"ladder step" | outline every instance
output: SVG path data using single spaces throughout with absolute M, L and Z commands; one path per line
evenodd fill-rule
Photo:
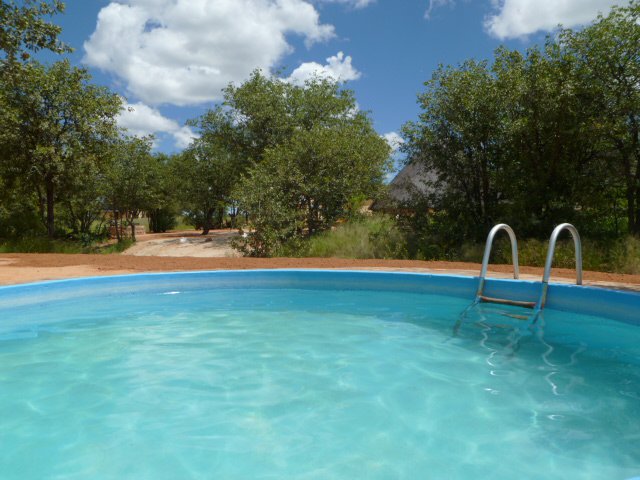
M 492 303 L 505 305 L 509 305 L 527 308 L 534 309 L 536 305 L 536 302 L 520 301 L 505 299 L 496 298 L 481 296 L 479 298 L 481 302 L 488 303 Z

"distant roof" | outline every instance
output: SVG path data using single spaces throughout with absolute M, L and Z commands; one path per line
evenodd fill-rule
M 389 184 L 388 189 L 388 198 L 377 202 L 371 208 L 375 210 L 386 210 L 389 206 L 400 207 L 412 203 L 411 200 L 417 196 L 424 196 L 437 192 L 435 185 L 438 181 L 438 175 L 432 170 L 426 169 L 423 164 L 412 162 L 404 166 L 404 167 Z
M 432 170 L 426 169 L 423 164 L 415 162 L 411 162 L 404 167 L 389 184 L 389 193 L 393 200 L 400 203 L 406 203 L 416 194 L 427 195 L 425 194 L 435 193 L 434 185 L 438 180 L 437 174 Z

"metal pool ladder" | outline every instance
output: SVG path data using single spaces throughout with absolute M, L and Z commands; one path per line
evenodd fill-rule
M 501 230 L 505 230 L 510 238 L 512 254 L 512 261 L 514 269 L 514 279 L 519 279 L 519 270 L 517 240 L 514 231 L 508 224 L 498 224 L 493 227 L 489 233 L 485 247 L 480 275 L 479 279 L 479 283 L 474 303 L 493 303 L 514 305 L 529 308 L 533 308 L 536 302 L 526 302 L 488 297 L 484 296 L 484 289 L 489 260 L 495 236 Z
M 576 270 L 576 285 L 582 285 L 582 279 L 583 275 L 582 268 L 582 249 L 580 236 L 576 228 L 572 225 L 568 223 L 564 223 L 557 226 L 553 231 L 550 238 L 543 277 L 541 294 L 536 307 L 538 311 L 542 310 L 545 306 L 550 276 L 555 248 L 558 236 L 565 229 L 569 231 L 574 241 Z
M 553 258 L 558 237 L 562 231 L 568 230 L 574 241 L 576 265 L 577 285 L 582 285 L 582 250 L 580 237 L 576 228 L 567 222 L 557 226 L 552 232 L 549 243 L 542 282 L 541 292 L 537 302 L 488 297 L 484 295 L 484 290 L 489 260 L 495 235 L 501 230 L 505 230 L 510 238 L 514 271 L 514 279 L 519 280 L 519 270 L 517 240 L 513 230 L 508 224 L 496 224 L 489 233 L 485 247 L 477 291 L 473 303 L 463 311 L 454 330 L 456 332 L 469 310 L 481 303 L 487 303 L 516 306 L 534 310 L 531 316 L 524 316 L 509 314 L 505 315 L 522 320 L 528 320 L 532 323 L 536 321 L 541 310 L 545 307 Z

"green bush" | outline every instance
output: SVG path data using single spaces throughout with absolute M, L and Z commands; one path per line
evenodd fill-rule
M 150 231 L 154 233 L 161 233 L 175 228 L 177 224 L 176 215 L 175 211 L 170 208 L 158 208 L 151 210 L 148 214 L 148 222 Z
M 391 217 L 384 215 L 375 215 L 357 219 L 339 226 L 333 230 L 321 233 L 309 239 L 302 250 L 306 255 L 312 257 L 364 258 L 406 258 L 406 243 L 404 235 Z

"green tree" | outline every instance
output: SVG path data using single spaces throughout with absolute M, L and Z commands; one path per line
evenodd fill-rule
M 317 126 L 329 127 L 341 123 L 346 116 L 356 115 L 357 106 L 352 91 L 341 88 L 339 84 L 328 79 L 314 78 L 303 87 L 297 86 L 276 78 L 267 76 L 256 69 L 247 81 L 238 86 L 230 85 L 225 89 L 223 106 L 212 109 L 199 118 L 188 122 L 202 133 L 200 144 L 207 143 L 223 148 L 233 156 L 241 169 L 262 161 L 266 150 L 287 142 L 290 137 L 298 130 L 308 130 Z
M 9 164 L 8 169 L 18 173 L 34 190 L 49 236 L 53 237 L 55 233 L 55 204 L 65 187 L 72 184 L 71 179 L 79 173 L 93 171 L 88 167 L 82 167 L 83 163 L 97 161 L 96 150 L 115 136 L 117 131 L 115 118 L 121 108 L 121 99 L 106 88 L 90 84 L 90 76 L 86 70 L 73 67 L 65 60 L 46 67 L 33 62 L 24 67 L 20 82 L 8 85 L 3 96 L 3 102 L 9 112 L 1 119 L 8 145 L 4 159 Z
M 30 56 L 28 52 L 36 52 L 43 49 L 47 49 L 57 53 L 63 53 L 72 50 L 58 39 L 61 28 L 45 18 L 65 11 L 64 3 L 58 0 L 48 1 L 24 0 L 17 2 L 13 0 L 1 0 L 0 5 L 0 51 L 4 54 L 0 59 L 0 68 L 11 66 L 19 60 L 27 60 Z
M 243 134 L 241 126 L 233 122 L 229 112 L 218 108 L 208 112 L 198 119 L 188 122 L 197 129 L 198 135 L 189 148 L 174 158 L 174 171 L 179 183 L 178 194 L 181 206 L 193 224 L 202 229 L 205 236 L 212 228 L 220 228 L 227 209 L 234 202 L 231 193 L 248 161 L 244 155 L 245 147 L 240 146 L 240 139 Z
M 247 83 L 227 91 L 229 104 L 242 134 L 235 137 L 247 139 L 246 147 L 238 150 L 246 155 L 240 162 L 252 165 L 234 190 L 240 209 L 248 215 L 250 227 L 236 246 L 247 255 L 268 256 L 279 254 L 285 247 L 292 248 L 303 238 L 328 228 L 340 217 L 346 215 L 352 198 L 375 195 L 381 186 L 384 173 L 388 169 L 390 150 L 387 144 L 374 130 L 367 114 L 357 110 L 352 91 L 340 89 L 339 84 L 325 79 L 314 78 L 301 87 L 255 73 Z
M 233 242 L 233 246 L 246 256 L 263 257 L 268 257 L 280 255 L 289 250 L 294 250 L 300 246 L 303 237 L 304 221 L 304 212 L 299 206 L 298 192 L 296 179 L 291 176 L 286 163 L 276 162 L 264 162 L 250 169 L 237 186 L 236 195 L 239 199 L 241 208 L 248 213 L 250 224 L 248 231 L 242 231 L 242 236 Z
M 600 15 L 594 23 L 580 31 L 564 30 L 560 37 L 560 42 L 576 59 L 576 67 L 581 81 L 581 95 L 595 105 L 590 118 L 593 126 L 592 134 L 603 140 L 601 164 L 608 170 L 607 174 L 623 190 L 626 203 L 628 228 L 630 233 L 640 235 L 640 22 L 640 1 L 634 0 L 624 7 L 614 7 L 607 16 Z
M 98 236 L 103 234 L 104 223 L 106 219 L 106 208 L 104 194 L 105 171 L 108 167 L 108 158 L 105 148 L 100 159 L 92 156 L 74 164 L 67 173 L 60 197 L 60 203 L 64 209 L 62 213 L 69 228 L 75 237 L 88 244 Z
M 633 150 L 633 122 L 628 109 L 626 118 L 619 117 L 618 129 L 613 128 L 604 104 L 612 102 L 584 72 L 589 67 L 567 40 L 575 38 L 565 31 L 563 39 L 548 38 L 543 48 L 534 47 L 523 53 L 503 48 L 497 50 L 492 64 L 470 60 L 457 67 L 440 67 L 426 84 L 426 92 L 419 96 L 422 112 L 417 122 L 410 122 L 403 127 L 406 142 L 403 147 L 409 162 L 421 163 L 431 175 L 427 206 L 434 211 L 426 223 L 416 215 L 416 228 L 453 248 L 465 242 L 482 240 L 491 224 L 507 222 L 524 235 L 537 236 L 549 231 L 555 224 L 567 221 L 575 223 L 588 234 L 609 234 L 616 229 L 619 182 L 611 176 L 613 162 L 621 156 L 612 156 L 612 148 L 603 137 L 604 132 Z M 414 201 L 424 209 L 425 199 L 418 196 Z M 631 167 L 634 176 L 638 168 Z M 622 126 L 628 129 L 625 137 Z
M 112 158 L 105 175 L 105 197 L 111 211 L 118 241 L 122 240 L 124 236 L 124 228 L 129 227 L 131 240 L 135 241 L 135 221 L 141 214 L 154 208 L 158 205 L 161 188 L 160 173 L 163 169 L 161 157 L 151 154 L 152 138 L 124 137 L 115 142 L 112 148 Z
M 204 225 L 220 223 L 211 219 L 229 210 L 243 212 L 250 220 L 250 231 L 239 243 L 238 248 L 250 255 L 272 255 L 286 243 L 327 228 L 346 211 L 352 197 L 371 195 L 380 187 L 384 173 L 388 167 L 389 146 L 376 134 L 366 113 L 358 111 L 353 92 L 328 79 L 314 78 L 301 87 L 255 71 L 247 81 L 238 86 L 231 85 L 225 90 L 223 106 L 207 111 L 202 117 L 188 123 L 198 129 L 200 136 L 177 161 L 185 185 L 181 189 L 184 193 L 183 206 L 198 217 Z
M 445 212 L 457 225 L 458 234 L 465 238 L 475 238 L 491 224 L 498 215 L 497 209 L 499 192 L 496 179 L 503 166 L 506 139 L 503 119 L 504 105 L 503 96 L 487 63 L 469 60 L 458 68 L 440 66 L 426 84 L 426 91 L 418 97 L 422 110 L 418 122 L 409 122 L 402 129 L 407 142 L 402 146 L 410 161 L 421 163 L 426 169 L 434 174 L 429 201 L 431 207 Z
M 178 191 L 176 191 L 177 178 L 179 178 L 179 172 L 174 171 L 172 167 L 173 157 L 162 153 L 155 153 L 156 160 L 155 164 L 156 170 L 156 177 L 154 184 L 156 194 L 153 203 L 147 211 L 149 222 L 149 230 L 155 233 L 165 232 L 176 227 L 176 222 L 178 198 Z
M 551 230 L 555 224 L 567 221 L 577 224 L 589 231 L 585 218 L 607 210 L 609 189 L 603 179 L 607 174 L 599 168 L 598 156 L 600 148 L 590 120 L 594 105 L 580 94 L 581 79 L 575 67 L 576 58 L 551 39 L 547 39 L 544 49 L 533 47 L 524 54 L 502 48 L 497 51 L 493 68 L 499 93 L 505 100 L 502 105 L 502 122 L 506 139 L 498 182 L 502 200 L 499 214 L 523 234 L 536 236 Z

